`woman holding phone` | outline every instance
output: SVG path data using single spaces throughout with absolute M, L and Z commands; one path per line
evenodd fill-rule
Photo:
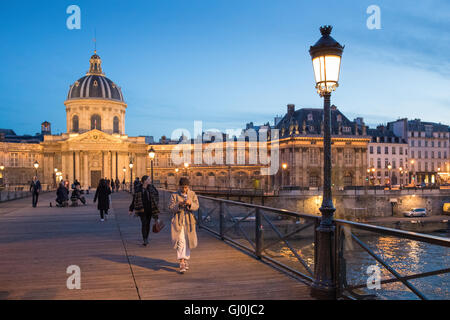
M 186 272 L 189 268 L 190 250 L 197 247 L 196 220 L 193 211 L 198 210 L 199 206 L 198 199 L 194 191 L 190 190 L 189 185 L 189 179 L 182 177 L 179 182 L 179 190 L 171 195 L 169 206 L 169 210 L 173 215 L 171 223 L 171 231 L 172 245 L 177 251 L 177 258 L 180 264 L 180 273 Z

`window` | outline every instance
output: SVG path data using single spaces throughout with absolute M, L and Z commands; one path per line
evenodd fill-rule
M 421 147 L 421 140 L 418 140 L 418 147 Z
M 427 147 L 428 147 L 428 142 L 426 139 L 424 142 L 424 146 Z
M 10 153 L 10 166 L 13 167 L 18 167 L 19 165 L 19 157 L 18 153 Z
M 350 149 L 346 149 L 344 152 L 344 162 L 346 165 L 350 165 L 353 164 L 353 150 Z
M 411 157 L 414 158 L 414 151 L 411 151 Z
M 434 151 L 431 151 L 431 158 L 434 159 Z
M 438 151 L 438 158 L 441 159 L 441 151 Z
M 387 168 L 389 164 L 389 162 L 387 158 L 385 158 L 385 168 Z
M 392 162 L 392 169 L 396 169 L 396 162 L 394 159 Z
M 370 154 L 373 154 L 373 146 L 370 146 Z
M 318 164 L 319 152 L 319 150 L 317 149 L 310 149 L 309 151 L 310 158 L 309 160 L 310 164 Z
M 309 176 L 309 186 L 312 187 L 317 187 L 319 186 L 318 182 L 319 182 L 318 176 L 313 174 Z
M 438 147 L 441 148 L 441 141 L 438 141 Z
M 378 158 L 377 161 L 377 168 L 380 169 L 381 169 L 381 158 Z
M 418 158 L 421 159 L 421 151 L 418 151 Z
M 100 115 L 96 114 L 91 116 L 91 130 L 95 129 L 100 130 L 101 130 L 101 119 Z
M 425 151 L 425 159 L 428 159 L 428 151 Z
M 119 119 L 116 115 L 113 120 L 113 133 L 119 133 Z
M 399 154 L 402 155 L 403 155 L 403 147 L 399 147 Z
M 411 140 L 411 147 L 414 147 L 414 140 Z
M 381 148 L 379 145 L 377 148 L 377 154 L 381 154 Z
M 384 154 L 389 154 L 389 151 L 387 146 L 386 145 Z
M 75 114 L 72 118 L 72 132 L 79 132 L 79 117 L 76 115 Z
M 396 148 L 394 147 L 392 147 L 392 154 L 395 155 L 396 153 Z

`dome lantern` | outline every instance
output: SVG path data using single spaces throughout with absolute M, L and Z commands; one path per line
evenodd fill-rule
M 94 52 L 94 55 L 91 56 L 90 61 L 90 68 L 88 73 L 86 74 L 89 75 L 104 75 L 102 71 L 101 64 L 101 59 L 96 53 L 96 49 Z

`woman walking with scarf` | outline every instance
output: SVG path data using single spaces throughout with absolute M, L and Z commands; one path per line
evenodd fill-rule
M 173 216 L 171 223 L 171 231 L 172 245 L 177 251 L 177 258 L 180 264 L 180 273 L 186 272 L 189 268 L 190 250 L 197 247 L 196 220 L 193 211 L 198 210 L 199 206 L 198 199 L 195 193 L 189 189 L 189 180 L 186 178 L 181 178 L 179 184 L 180 185 L 179 190 L 171 195 L 169 206 L 169 209 Z

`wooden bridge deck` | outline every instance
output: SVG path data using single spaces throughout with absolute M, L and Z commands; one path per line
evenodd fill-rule
M 129 217 L 127 211 L 131 195 L 124 192 L 112 194 L 112 208 L 107 221 L 101 222 L 90 193 L 87 206 L 63 208 L 49 207 L 49 202 L 55 198 L 54 194 L 42 194 L 37 208 L 31 208 L 31 198 L 0 203 L 0 299 L 184 299 L 190 300 L 215 299 L 312 299 L 307 285 L 292 278 L 253 258 L 212 236 L 204 230 L 198 230 L 199 245 L 191 254 L 191 269 L 183 275 L 179 274 L 175 251 L 170 244 L 169 214 L 163 213 L 161 217 L 167 225 L 160 234 L 151 234 L 150 244 L 146 247 L 141 246 L 140 223 L 138 218 Z M 81 270 L 81 290 L 69 290 L 66 286 L 67 277 L 66 268 L 71 265 L 78 265 Z

